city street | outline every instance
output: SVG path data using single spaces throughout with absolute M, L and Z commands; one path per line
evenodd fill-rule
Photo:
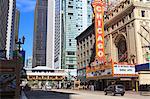
M 69 97 L 71 93 L 66 93 L 54 91 L 50 91 L 36 90 L 31 90 L 33 91 L 29 91 L 25 92 L 27 99 L 71 99 Z
M 27 98 L 28 99 L 101 99 L 99 98 L 104 99 L 150 99 L 150 96 L 142 96 L 134 92 L 129 91 L 128 90 L 124 96 L 116 95 L 117 96 L 108 95 L 104 95 L 103 91 L 95 91 L 79 90 L 81 91 L 77 90 L 72 90 L 58 89 L 54 89 L 50 91 L 38 90 L 34 90 L 26 92 L 25 91 Z

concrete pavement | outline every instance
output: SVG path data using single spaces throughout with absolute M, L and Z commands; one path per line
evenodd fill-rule
M 36 89 L 37 90 L 26 91 L 24 95 L 24 92 L 22 92 L 22 96 L 23 95 L 21 99 L 101 99 L 99 98 L 104 99 L 150 99 L 150 96 L 141 96 L 140 93 L 138 93 L 130 91 L 126 91 L 125 95 L 123 96 L 118 95 L 114 96 L 110 95 L 104 95 L 104 92 L 102 91 L 97 91 L 83 90 L 79 90 L 63 89 L 53 89 L 49 91 L 42 90 Z M 26 96 L 27 94 L 27 98 Z
M 71 94 L 70 97 L 70 99 L 100 99 L 100 97 L 103 99 L 150 99 L 150 96 L 141 96 L 140 93 L 138 93 L 130 91 L 126 91 L 125 95 L 123 96 L 118 95 L 114 96 L 110 95 L 104 95 L 104 92 L 102 91 L 96 91 L 82 90 L 74 90 L 66 89 L 68 90 L 64 89 L 54 89 L 51 91 L 61 92 L 65 92 L 65 93 L 69 92 L 74 93 L 76 94 Z

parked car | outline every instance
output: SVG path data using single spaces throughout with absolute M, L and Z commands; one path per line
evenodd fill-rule
M 110 94 L 114 95 L 115 96 L 117 94 L 121 94 L 122 97 L 125 93 L 125 87 L 122 85 L 111 85 L 109 86 L 108 87 L 104 89 L 105 95 Z

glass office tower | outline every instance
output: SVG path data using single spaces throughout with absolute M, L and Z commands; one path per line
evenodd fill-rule
M 76 42 L 75 38 L 90 25 L 91 25 L 92 21 L 92 13 L 91 0 L 63 0 L 62 9 L 63 13 L 62 14 L 62 28 L 63 26 L 62 33 L 62 64 L 62 68 L 67 69 L 76 69 L 77 67 L 77 65 L 76 60 L 77 62 L 76 55 L 76 51 L 77 47 L 76 46 Z

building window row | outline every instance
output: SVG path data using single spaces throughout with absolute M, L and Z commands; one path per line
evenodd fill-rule
M 104 18 L 109 20 L 110 19 L 120 12 L 127 6 L 130 4 L 130 0 L 126 0 L 126 1 L 121 3 L 121 4 L 117 6 L 112 10 L 111 9 L 111 13 L 107 15 L 108 16 Z M 109 9 L 110 9 L 110 8 L 109 7 Z
M 126 22 L 127 22 L 133 18 L 134 17 L 133 13 L 134 12 L 130 13 L 126 16 L 124 17 L 120 20 L 106 29 L 106 32 L 109 32 L 117 28 L 122 25 Z

